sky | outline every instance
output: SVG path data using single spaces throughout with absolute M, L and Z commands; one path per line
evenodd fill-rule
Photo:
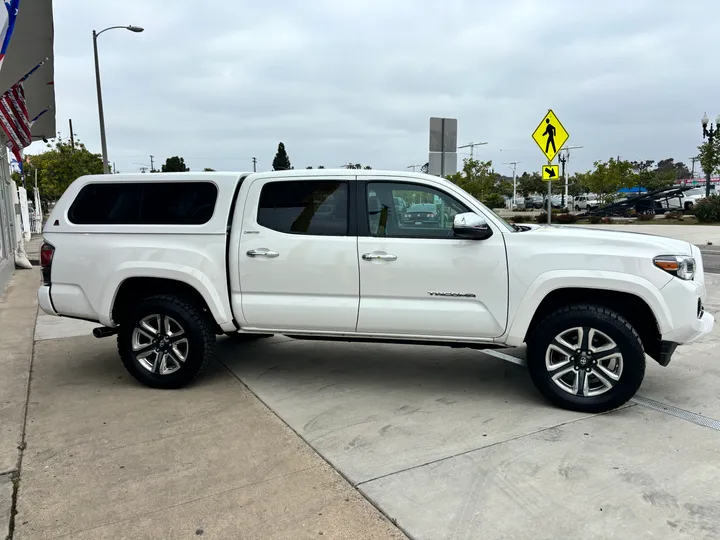
M 551 107 L 571 136 L 566 144 L 583 146 L 570 152 L 569 172 L 589 170 L 594 161 L 617 157 L 634 160 L 673 158 L 688 163 L 702 141 L 701 116 L 720 113 L 720 75 L 717 46 L 710 46 L 720 15 L 718 0 L 554 0 L 550 2 L 535 0 L 266 0 L 54 0 L 56 117 L 58 132 L 67 138 L 70 117 L 77 137 L 94 152 L 101 153 L 91 33 L 109 26 L 133 24 L 146 29 L 140 34 L 120 29 L 102 33 L 98 41 L 109 158 L 120 172 L 136 172 L 149 165 L 152 154 L 157 168 L 168 156 L 181 155 L 191 169 L 252 170 L 251 156 L 258 158 L 258 171 L 270 170 L 278 142 L 284 142 L 294 168 L 323 165 L 329 169 L 349 162 L 398 171 L 428 161 L 429 120 L 431 116 L 458 118 L 458 143 L 488 142 L 474 149 L 475 158 L 492 161 L 496 172 L 511 173 L 509 161 L 518 161 L 517 171 L 540 171 L 545 158 L 530 136 Z M 28 153 L 44 150 L 42 143 L 34 143 Z M 459 162 L 470 151 L 460 149 Z

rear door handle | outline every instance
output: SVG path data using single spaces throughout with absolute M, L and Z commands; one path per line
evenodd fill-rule
M 254 258 L 258 256 L 262 256 L 270 258 L 274 258 L 279 256 L 278 252 L 273 251 L 263 248 L 257 250 L 253 249 L 246 252 L 247 256 Z
M 366 253 L 362 255 L 363 260 L 382 260 L 393 261 L 397 260 L 397 256 L 392 254 Z

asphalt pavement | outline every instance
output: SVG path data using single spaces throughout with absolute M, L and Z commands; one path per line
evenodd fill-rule
M 720 274 L 720 246 L 711 245 L 713 246 L 699 246 L 703 257 L 703 265 L 706 273 L 711 273 Z

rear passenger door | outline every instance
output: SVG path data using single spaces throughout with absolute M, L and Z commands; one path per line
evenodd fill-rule
M 355 332 L 359 300 L 359 275 L 354 213 L 351 217 L 351 191 L 355 182 L 330 178 L 275 179 L 259 177 L 250 185 L 245 204 L 239 250 L 239 264 L 242 314 L 247 328 L 282 330 Z

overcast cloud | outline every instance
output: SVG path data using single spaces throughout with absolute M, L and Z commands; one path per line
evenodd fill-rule
M 504 161 L 519 160 L 518 170 L 539 170 L 543 156 L 529 137 L 549 107 L 553 109 L 571 135 L 568 143 L 585 147 L 572 153 L 571 170 L 587 170 L 594 160 L 618 156 L 629 159 L 661 159 L 669 156 L 687 163 L 701 141 L 700 118 L 705 110 L 713 118 L 720 109 L 718 45 L 710 46 L 720 15 L 718 0 L 552 0 L 443 0 L 300 0 L 289 1 L 205 0 L 55 0 L 55 80 L 58 130 L 66 137 L 68 117 L 73 119 L 75 133 L 94 151 L 100 152 L 91 32 L 113 25 L 135 24 L 146 28 L 141 35 L 115 29 L 98 38 L 110 160 L 123 172 L 138 171 L 154 154 L 157 165 L 170 155 L 182 155 L 191 169 L 251 170 L 250 156 L 257 156 L 260 170 L 269 170 L 279 141 L 284 141 L 294 168 L 322 165 L 334 168 L 349 161 L 394 170 L 427 161 L 429 116 L 458 117 L 460 143 L 486 141 L 490 144 L 475 149 L 475 156 L 492 160 L 498 172 L 510 171 Z M 35 143 L 30 152 L 43 149 Z

